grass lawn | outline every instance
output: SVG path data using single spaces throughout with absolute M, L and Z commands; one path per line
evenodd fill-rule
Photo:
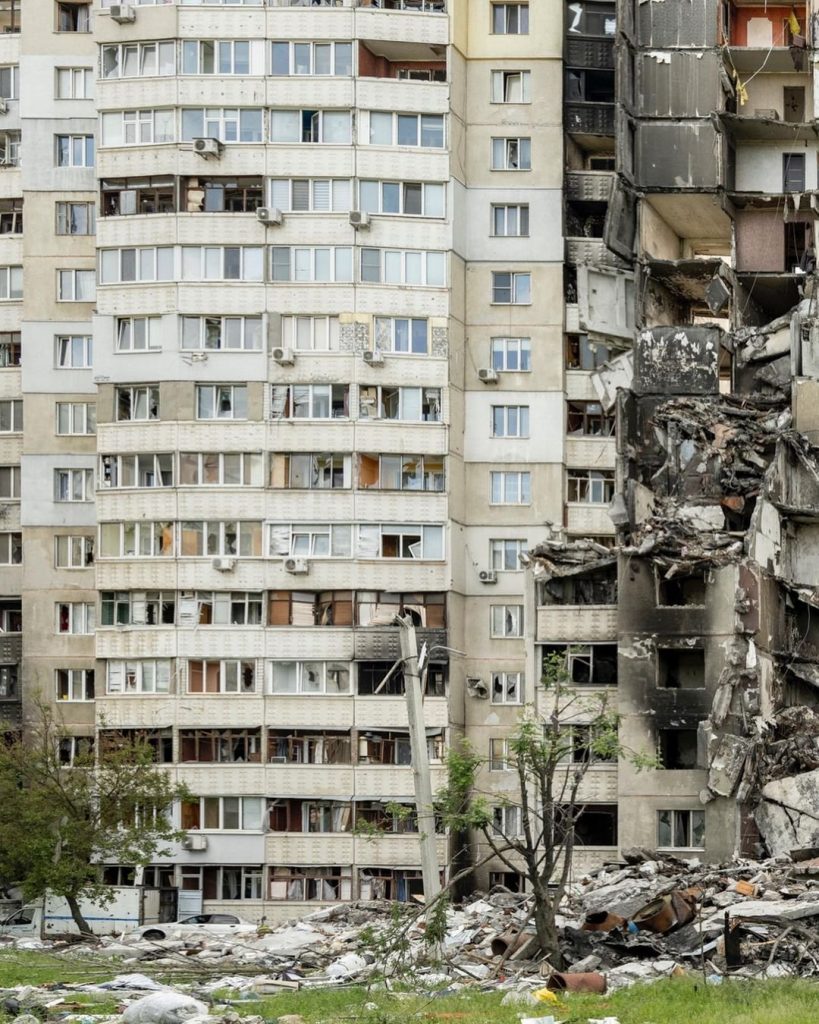
M 621 1024 L 817 1024 L 819 1020 L 819 980 L 727 981 L 718 986 L 706 986 L 700 977 L 693 975 L 649 985 L 639 985 L 606 997 L 569 996 L 556 1005 L 544 1003 L 536 1007 L 500 1006 L 502 993 L 469 990 L 440 997 L 388 994 L 382 989 L 348 988 L 287 990 L 278 995 L 250 1001 L 236 1000 L 231 1007 L 243 1014 L 259 1014 L 269 1021 L 286 1014 L 299 1014 L 310 1024 L 343 1024 L 519 1024 L 521 1017 L 546 1017 L 553 1014 L 562 1024 L 585 1024 L 589 1018 L 617 1017 Z M 28 984 L 39 985 L 62 981 L 79 983 L 105 980 L 120 972 L 138 970 L 163 982 L 173 980 L 151 969 L 150 963 L 121 967 L 109 961 L 62 958 L 42 952 L 0 952 L 0 988 Z M 88 1013 L 112 1013 L 115 1002 L 107 994 L 102 1002 L 82 993 L 76 1001 L 86 1003 Z M 365 1004 L 375 1004 L 376 1009 L 365 1009 Z

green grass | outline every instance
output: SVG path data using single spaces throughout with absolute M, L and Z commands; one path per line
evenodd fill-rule
M 300 1014 L 308 1024 L 517 1024 L 521 1016 L 538 1018 L 552 1014 L 563 1024 L 586 1024 L 587 1018 L 617 1017 L 621 1024 L 816 1024 L 819 1019 L 819 980 L 726 981 L 720 986 L 705 985 L 700 977 L 694 974 L 649 985 L 638 985 L 609 996 L 568 996 L 555 1005 L 547 1002 L 536 1007 L 499 1005 L 503 993 L 468 990 L 442 997 L 391 994 L 377 988 L 369 992 L 363 987 L 292 990 L 258 1000 L 232 1000 L 231 1007 L 243 1014 L 259 1014 L 269 1021 L 286 1014 Z M 44 952 L 8 951 L 0 953 L 0 988 L 29 984 L 102 981 L 124 970 L 138 970 L 161 981 L 173 981 L 167 974 L 152 970 L 150 963 L 123 967 L 109 961 L 66 958 Z M 78 994 L 76 1001 L 87 1005 L 87 1012 L 101 1014 L 114 1012 L 117 1000 L 108 995 L 98 1000 L 87 994 Z M 375 1004 L 377 1009 L 364 1009 L 366 1003 Z

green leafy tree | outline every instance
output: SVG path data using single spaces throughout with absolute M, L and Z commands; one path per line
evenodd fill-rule
M 65 764 L 60 754 L 61 741 L 69 735 L 47 707 L 39 706 L 23 738 L 13 739 L 0 749 L 0 877 L 6 884 L 20 887 L 25 900 L 35 900 L 49 893 L 65 898 L 80 933 L 92 932 L 80 910 L 80 900 L 92 900 L 106 906 L 112 899 L 110 888 L 102 884 L 98 864 L 111 863 L 144 866 L 162 852 L 163 845 L 181 837 L 172 825 L 169 812 L 175 800 L 191 798 L 186 788 L 173 782 L 168 773 L 154 763 L 154 752 L 148 744 L 123 743 L 101 750 L 96 757 L 92 749 L 75 754 L 72 765 Z
M 494 857 L 511 871 L 524 873 L 533 898 L 533 921 L 539 945 L 555 968 L 562 965 L 555 920 L 571 875 L 577 824 L 584 811 L 583 782 L 595 762 L 628 759 L 638 768 L 655 766 L 656 758 L 627 750 L 618 739 L 619 718 L 603 692 L 582 694 L 571 687 L 564 655 L 551 653 L 544 660 L 542 691 L 536 707 L 525 708 L 508 743 L 507 766 L 518 775 L 514 799 L 498 800 L 480 792 L 477 785 L 482 761 L 467 743 L 449 752 L 447 786 L 437 797 L 445 823 L 458 832 L 479 831 Z

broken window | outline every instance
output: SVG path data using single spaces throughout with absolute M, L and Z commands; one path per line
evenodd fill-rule
M 586 804 L 581 808 L 575 807 L 573 811 L 574 823 L 574 840 L 576 845 L 600 847 L 615 847 L 618 843 L 618 809 L 616 805 Z M 563 819 L 563 828 L 573 814 L 571 808 L 557 808 L 558 817 Z M 562 826 L 558 824 L 558 829 Z
M 442 593 L 399 593 L 368 591 L 356 592 L 356 624 L 360 626 L 381 625 L 392 625 L 395 615 L 409 616 L 416 627 L 441 628 L 446 627 L 446 595 Z
M 218 661 L 191 660 L 188 664 L 188 693 L 227 693 L 248 694 L 256 692 L 255 662 L 234 660 Z
M 541 601 L 542 605 L 555 604 L 586 606 L 612 605 L 617 603 L 617 588 L 616 567 L 609 570 L 602 570 L 598 572 L 550 579 L 542 584 Z
M 522 672 L 492 672 L 491 677 L 492 682 L 491 693 L 491 702 L 497 704 L 522 704 L 524 687 L 523 682 L 524 677 Z
M 322 801 L 275 799 L 268 801 L 269 829 L 274 832 L 325 833 L 341 833 L 350 832 L 352 828 L 352 804 L 333 801 Z
M 272 454 L 270 462 L 270 486 L 300 489 L 342 489 L 351 487 L 351 455 L 328 453 L 293 453 L 291 454 Z
M 351 738 L 349 732 L 314 732 L 297 730 L 289 731 L 280 731 L 268 730 L 268 762 L 277 763 L 312 764 L 352 764 Z
M 662 768 L 672 770 L 684 770 L 697 768 L 697 729 L 684 729 L 664 728 L 659 730 L 659 757 Z
M 523 893 L 525 886 L 525 880 L 523 874 L 518 872 L 504 871 L 489 871 L 489 886 L 490 890 L 496 887 L 502 887 L 513 893 Z
M 577 764 L 588 763 L 611 763 L 616 762 L 617 756 L 614 739 L 609 745 L 607 736 L 599 731 L 595 731 L 592 726 L 576 724 L 568 727 L 570 734 L 570 751 L 565 759 Z
M 309 418 L 307 419 L 345 418 L 349 416 L 349 384 L 294 385 L 272 385 L 272 396 L 271 415 L 273 419 Z
M 657 585 L 657 602 L 659 606 L 677 607 L 682 606 L 704 606 L 706 602 L 707 577 L 705 572 L 676 575 L 670 578 L 658 578 Z
M 567 406 L 567 435 L 572 436 L 589 436 L 606 437 L 613 436 L 615 431 L 615 417 L 603 411 L 602 404 L 595 402 L 581 401 L 568 401 Z
M 700 689 L 705 687 L 705 653 L 703 648 L 657 648 L 657 685 L 662 688 L 679 689 Z
M 304 867 L 292 866 L 271 866 L 269 877 L 269 900 L 314 901 L 322 901 L 349 900 L 352 896 L 351 871 L 350 867 L 332 866 L 321 867 L 317 866 Z
M 488 771 L 505 771 L 513 767 L 510 757 L 509 741 L 505 738 L 491 738 L 489 742 L 489 750 Z
M 613 103 L 615 96 L 614 70 L 586 69 L 579 69 L 575 68 L 567 70 L 565 99 L 570 102 L 583 102 L 599 104 Z
M 614 470 L 572 469 L 567 470 L 567 502 L 572 503 L 583 503 L 608 504 L 614 496 L 615 482 Z
M 359 899 L 364 900 L 382 899 L 403 902 L 413 901 L 417 898 L 423 898 L 423 879 L 420 871 L 375 867 L 359 869 Z
M 197 591 L 194 598 L 198 625 L 261 625 L 263 596 L 261 592 L 233 591 L 223 592 L 219 591 L 211 592 Z
M 103 591 L 101 595 L 101 626 L 126 625 L 143 625 L 148 626 L 173 625 L 175 620 L 175 592 L 151 591 L 147 592 L 137 591 L 109 592 Z
M 139 751 L 149 748 L 152 753 L 152 760 L 156 763 L 173 763 L 173 736 L 171 727 L 155 729 L 109 729 L 99 730 L 101 757 L 107 750 L 120 751 L 124 749 L 132 748 L 136 757 Z
M 554 654 L 560 654 L 566 657 L 566 668 L 570 684 L 605 686 L 617 686 L 617 644 L 577 644 L 575 645 L 552 645 L 543 647 L 543 666 L 545 671 L 548 659 Z
M 360 732 L 358 738 L 358 763 L 373 765 L 411 765 L 411 748 L 408 730 L 374 730 Z M 428 759 L 439 763 L 444 757 L 444 742 L 443 729 L 428 728 L 426 739 Z
M 186 890 L 200 890 L 205 900 L 262 900 L 262 866 L 207 866 L 200 868 L 185 867 L 182 872 L 182 888 Z
M 103 865 L 101 868 L 101 880 L 104 885 L 109 886 L 133 886 L 135 883 L 135 878 L 136 870 L 134 866 L 124 865 Z
M 517 837 L 522 834 L 521 823 L 521 807 L 516 805 L 504 805 L 495 806 L 492 810 L 492 830 L 494 834 L 509 837 Z
M 659 810 L 657 814 L 657 844 L 660 849 L 676 848 L 689 849 L 704 849 L 705 815 L 704 810 Z
M 612 350 L 604 344 L 597 342 L 590 342 L 586 334 L 567 334 L 566 339 L 566 369 L 596 370 L 612 357 Z
M 362 825 L 385 833 L 398 834 L 418 834 L 418 828 L 417 817 L 414 805 L 375 799 L 360 801 L 355 806 L 356 825 Z M 436 827 L 436 832 L 441 830 Z
M 324 591 L 320 592 L 298 591 L 271 591 L 269 599 L 268 624 L 272 626 L 290 625 L 295 626 L 352 626 L 352 591 Z
M 316 661 L 271 661 L 270 666 L 270 692 L 277 694 L 334 695 L 350 693 L 350 672 L 348 663 Z
M 89 766 L 89 761 L 93 758 L 94 742 L 94 736 L 65 736 L 59 739 L 58 748 L 58 755 L 60 763 L 67 766 L 73 766 L 76 761 L 85 766 Z
M 180 730 L 180 761 L 185 762 L 216 763 L 258 763 L 261 759 L 261 729 L 222 729 Z
M 21 601 L 12 599 L 7 601 L 0 600 L 0 633 L 17 633 L 22 632 L 22 610 Z
M 399 663 L 391 661 L 380 662 L 376 661 L 371 662 L 359 661 L 357 665 L 357 691 L 358 695 L 402 696 L 405 691 L 404 676 Z M 425 695 L 429 697 L 445 697 L 446 687 L 447 667 L 445 663 L 431 662 L 425 671 Z

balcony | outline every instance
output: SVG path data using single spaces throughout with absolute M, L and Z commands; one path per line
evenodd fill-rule
M 567 262 L 575 265 L 582 264 L 609 267 L 616 269 L 625 268 L 626 264 L 607 248 L 602 238 L 578 237 L 568 237 L 565 241 L 565 257 Z
M 537 643 L 572 643 L 580 635 L 590 642 L 617 641 L 617 605 L 565 605 L 551 604 L 540 606 L 537 610 Z
M 571 202 L 594 202 L 609 203 L 611 189 L 615 176 L 613 172 L 607 171 L 567 171 L 564 181 L 565 189 L 565 198 Z
M 730 27 L 728 47 L 731 64 L 740 74 L 764 69 L 766 73 L 808 71 L 808 33 L 809 29 L 805 4 L 782 6 L 733 4 L 730 11 Z
M 564 123 L 569 134 L 575 135 L 614 136 L 615 132 L 615 103 L 598 103 L 573 101 L 564 104 Z

